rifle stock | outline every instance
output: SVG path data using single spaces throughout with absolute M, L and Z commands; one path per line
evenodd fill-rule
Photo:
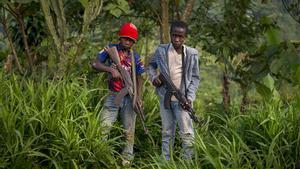
M 121 64 L 117 49 L 116 48 L 114 45 L 113 47 L 109 48 L 106 49 L 107 53 L 109 54 L 110 58 L 115 64 L 120 65 Z
M 116 64 L 117 68 L 120 73 L 125 84 L 125 87 L 129 90 L 131 90 L 128 92 L 133 93 L 133 88 L 132 90 L 133 83 L 130 75 L 128 71 L 123 68 L 125 67 L 122 67 L 118 53 L 118 52 L 115 46 L 107 49 L 106 48 L 107 54 L 108 52 L 110 59 L 114 62 L 112 63 Z
M 115 104 L 119 106 L 121 101 L 125 95 L 126 97 L 127 93 L 134 102 L 135 98 L 135 95 L 133 89 L 133 82 L 129 72 L 122 66 L 120 60 L 117 49 L 114 45 L 113 47 L 109 48 L 106 49 L 107 53 L 108 53 L 111 60 L 116 64 L 117 68 L 121 75 L 125 86 L 125 89 L 122 89 L 116 97 L 115 102 Z M 148 131 L 145 125 L 144 120 L 145 122 L 145 116 L 142 107 L 137 103 L 133 103 L 133 106 L 134 110 L 138 115 L 140 117 L 143 128 L 146 134 L 148 133 Z M 136 70 L 131 70 L 134 71 Z

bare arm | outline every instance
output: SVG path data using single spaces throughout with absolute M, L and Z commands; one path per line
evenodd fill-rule
M 158 77 L 159 73 L 157 71 L 157 66 L 158 68 L 157 61 L 158 50 L 157 49 L 154 55 L 153 55 L 151 59 L 148 67 L 147 72 L 149 76 L 149 79 L 155 87 L 157 87 L 161 86 L 162 83 Z
M 95 59 L 91 64 L 93 69 L 100 71 L 111 73 L 113 78 L 116 79 L 121 79 L 121 76 L 118 70 L 117 70 L 111 66 L 108 66 L 101 62 L 97 59 Z

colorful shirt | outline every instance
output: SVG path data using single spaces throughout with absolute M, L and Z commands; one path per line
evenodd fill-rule
M 132 54 L 134 55 L 136 67 L 136 74 L 139 75 L 140 75 L 145 71 L 143 63 L 139 55 L 131 50 L 130 51 L 129 53 L 125 55 L 124 51 L 122 50 L 120 44 L 111 44 L 107 47 L 111 47 L 116 46 L 120 58 L 121 64 L 132 76 L 131 70 L 132 72 L 132 62 L 131 58 Z M 124 87 L 124 84 L 122 80 L 114 80 L 111 75 L 110 73 L 109 75 L 108 82 L 108 86 L 111 91 L 118 92 Z M 112 62 L 108 54 L 105 50 L 103 50 L 98 53 L 97 57 L 100 62 L 105 63 L 108 61 L 108 65 L 111 66 L 112 64 Z

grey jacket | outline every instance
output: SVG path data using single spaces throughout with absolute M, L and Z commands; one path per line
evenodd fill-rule
M 192 48 L 184 45 L 184 66 L 183 64 L 185 74 L 182 78 L 181 86 L 180 89 L 182 93 L 186 94 L 188 100 L 194 101 L 196 97 L 196 92 L 198 88 L 200 80 L 199 69 L 199 65 L 198 60 L 199 62 L 198 51 L 194 48 Z M 154 55 L 153 56 L 150 61 L 147 71 L 151 82 L 160 74 L 157 70 L 157 69 L 167 75 L 170 75 L 169 71 L 168 62 L 168 50 L 171 44 L 162 44 L 157 47 L 157 48 Z M 166 90 L 165 86 L 161 86 L 156 89 L 158 94 L 160 97 L 160 99 L 163 99 L 165 94 L 166 94 Z

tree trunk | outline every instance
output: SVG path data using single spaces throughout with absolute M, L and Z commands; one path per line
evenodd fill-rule
M 182 21 L 186 22 L 187 23 L 188 23 L 193 9 L 194 3 L 195 5 L 195 0 L 187 0 L 186 3 L 185 9 L 182 16 Z
M 242 95 L 243 96 L 240 106 L 240 112 L 244 113 L 246 110 L 247 105 L 248 107 L 249 101 L 247 95 L 248 92 L 247 91 L 245 86 L 243 85 L 241 85 Z
M 53 9 L 56 16 L 57 23 L 58 29 L 57 27 L 57 32 L 60 40 L 63 45 L 66 40 L 68 36 L 68 30 L 66 26 L 66 21 L 64 12 L 63 1 L 59 0 L 50 0 L 52 8 Z M 64 50 L 64 45 L 63 48 L 62 50 Z
M 52 35 L 52 37 L 54 41 L 56 47 L 59 54 L 61 54 L 62 50 L 61 51 L 62 46 L 61 41 L 60 41 L 55 28 L 54 23 L 52 16 L 50 12 L 50 6 L 48 0 L 40 0 L 41 5 L 43 12 L 44 13 L 46 22 L 51 35 Z
M 33 63 L 32 58 L 30 54 L 30 46 L 29 48 L 27 37 L 28 37 L 26 32 L 25 30 L 25 26 L 23 18 L 23 15 L 22 15 L 20 10 L 21 4 L 18 4 L 18 6 L 14 8 L 8 3 L 7 4 L 8 10 L 13 16 L 17 21 L 18 23 L 19 28 L 21 32 L 22 37 L 24 46 L 25 48 L 25 54 L 27 58 L 27 61 L 29 65 L 29 70 L 32 71 L 33 67 Z
M 169 15 L 168 4 L 168 0 L 162 0 L 160 1 L 161 3 L 161 19 L 162 21 L 160 26 L 161 32 L 161 43 L 169 43 Z
M 1 23 L 2 23 L 5 34 L 6 33 L 9 44 L 13 54 L 13 56 L 12 60 L 15 60 L 17 67 L 20 73 L 23 74 L 23 71 L 18 58 L 17 53 L 13 45 L 12 37 L 10 31 L 8 29 L 7 22 L 7 18 L 6 20 L 5 15 L 2 19 Z
M 229 87 L 229 82 L 226 71 L 224 71 L 223 74 L 223 88 L 222 92 L 223 96 L 223 103 L 225 110 L 228 110 L 230 104 L 230 100 Z
M 97 18 L 101 11 L 103 6 L 103 0 L 96 0 L 92 1 L 89 1 L 86 7 L 85 6 L 83 21 L 84 19 L 84 22 L 82 28 L 82 32 L 78 39 L 76 43 L 76 51 L 75 56 L 72 62 L 73 65 L 76 62 L 81 65 L 81 61 L 80 54 L 81 53 L 83 48 L 81 47 L 83 43 L 84 45 L 85 39 L 85 34 L 88 33 L 89 27 L 93 20 Z
M 64 17 L 63 7 L 60 7 L 61 4 L 55 0 L 50 1 L 51 4 L 52 2 L 52 6 L 56 6 L 54 11 L 57 18 L 58 26 L 58 31 L 54 25 L 54 21 L 50 11 L 50 7 L 49 0 L 40 0 L 41 5 L 45 18 L 48 28 L 53 39 L 59 56 L 58 55 L 57 62 L 58 62 L 57 66 L 57 70 L 55 73 L 55 78 L 59 79 L 60 78 L 65 74 L 67 73 L 68 59 L 66 54 L 64 43 L 65 45 L 64 39 L 65 33 L 64 29 L 66 29 L 63 19 Z M 62 29 L 64 30 L 59 30 Z
M 4 64 L 4 68 L 3 66 L 4 70 L 4 72 L 7 73 L 11 73 L 12 71 L 12 58 L 13 56 L 12 55 L 8 55 Z
M 18 23 L 20 24 L 18 24 L 21 31 L 22 36 L 24 45 L 25 47 L 25 53 L 27 57 L 29 65 L 29 70 L 32 71 L 33 67 L 33 62 L 32 58 L 30 54 L 30 48 L 28 42 L 28 38 L 27 34 L 25 30 L 25 25 L 23 20 L 23 16 L 22 15 L 18 15 Z
M 180 20 L 181 20 L 179 9 L 179 5 L 180 1 L 178 0 L 174 0 L 175 12 L 176 19 L 179 21 Z
M 103 5 L 103 0 L 92 0 L 94 1 L 89 1 L 86 7 L 85 6 L 84 16 L 83 18 L 84 22 L 82 30 L 83 34 L 87 32 L 89 27 L 89 26 L 93 20 L 97 18 L 97 17 L 100 13 L 102 9 Z

